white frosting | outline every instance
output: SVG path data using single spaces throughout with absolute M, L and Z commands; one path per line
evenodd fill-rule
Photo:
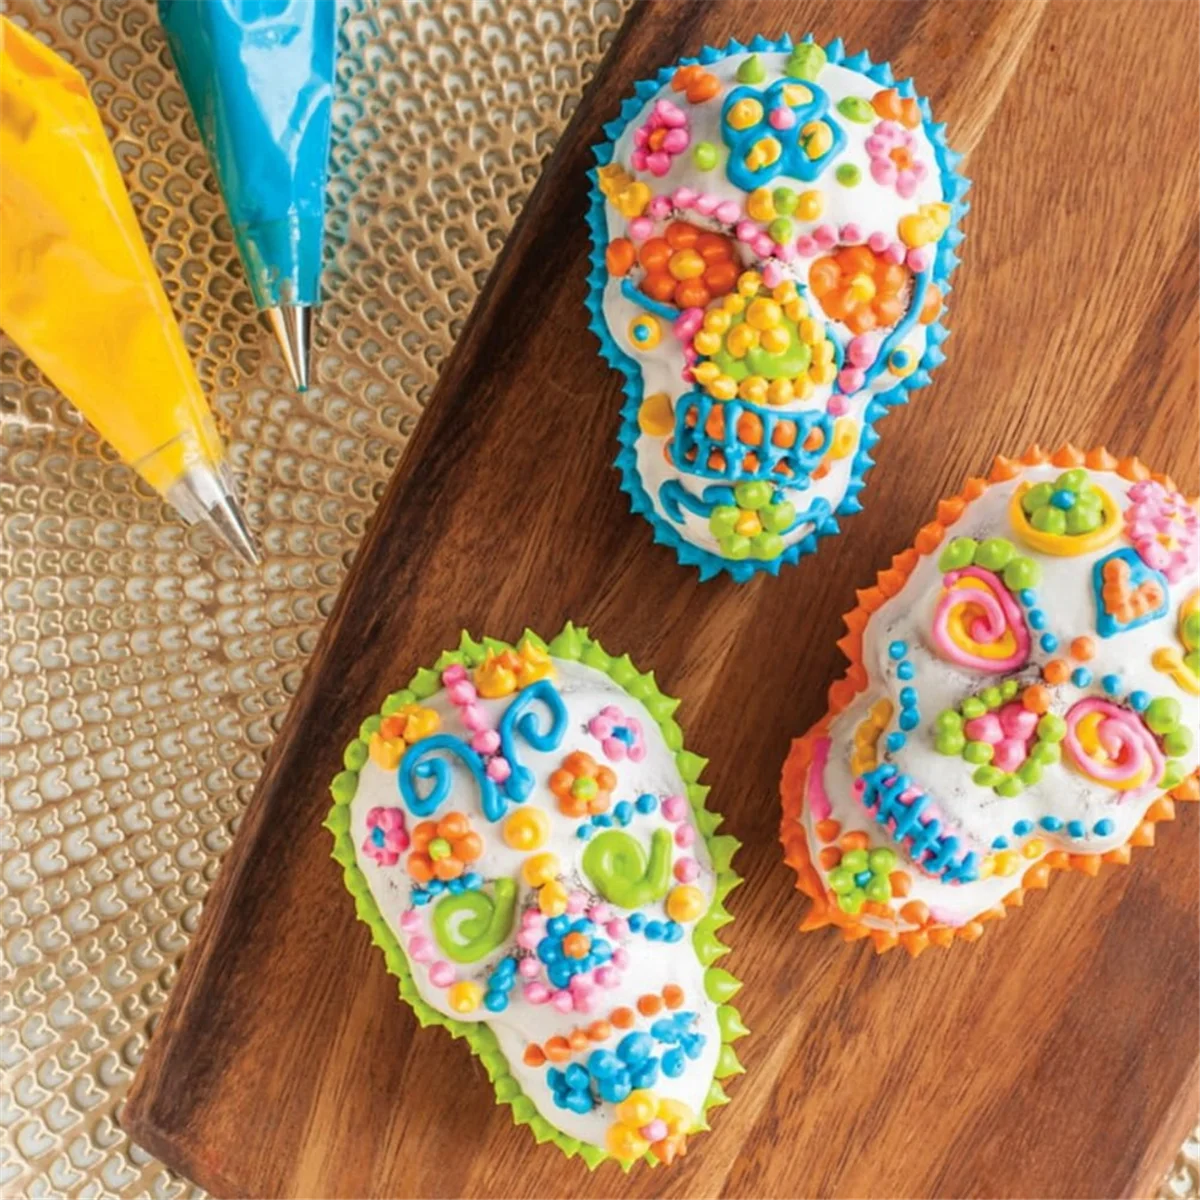
M 654 1093 L 682 1101 L 700 1118 L 713 1077 L 721 1042 L 714 1005 L 704 993 L 704 969 L 692 946 L 692 924 L 679 942 L 652 941 L 632 932 L 621 942 L 631 959 L 618 986 L 601 991 L 592 1013 L 561 1013 L 548 1003 L 533 1004 L 524 997 L 519 975 L 506 1010 L 495 1014 L 482 1007 L 466 1017 L 449 1008 L 446 989 L 430 983 L 429 964 L 408 960 L 421 997 L 440 1013 L 459 1021 L 485 1021 L 495 1033 L 515 1078 L 542 1115 L 564 1133 L 604 1149 L 606 1131 L 614 1120 L 612 1104 L 602 1104 L 583 1115 L 558 1107 L 546 1079 L 550 1064 L 532 1069 L 522 1061 L 526 1047 L 602 1019 L 619 1006 L 635 1008 L 638 997 L 674 984 L 684 989 L 683 1011 L 699 1014 L 693 1029 L 706 1038 L 701 1054 L 675 1079 L 660 1073 Z M 578 663 L 554 659 L 554 682 L 567 710 L 567 729 L 559 748 L 543 754 L 518 739 L 517 760 L 531 771 L 536 785 L 523 806 L 541 808 L 550 819 L 549 841 L 533 853 L 551 852 L 559 858 L 564 884 L 599 899 L 580 864 L 587 845 L 575 832 L 587 819 L 563 816 L 547 781 L 570 752 L 582 749 L 618 776 L 612 804 L 650 792 L 661 802 L 652 815 L 637 813 L 624 829 L 647 849 L 654 829 L 677 829 L 662 816 L 662 798 L 686 795 L 686 787 L 657 723 L 643 706 L 603 673 Z M 448 958 L 437 946 L 430 915 L 440 898 L 420 908 L 412 903 L 414 884 L 405 866 L 407 851 L 395 865 L 382 866 L 361 849 L 368 836 L 367 814 L 375 807 L 404 808 L 395 773 L 370 762 L 362 768 L 350 815 L 350 829 L 360 866 L 381 913 L 406 950 L 414 935 L 434 941 L 437 960 Z M 502 821 L 492 825 L 481 811 L 479 787 L 457 759 L 449 758 L 452 788 L 433 820 L 452 811 L 465 813 L 485 844 L 483 856 L 469 866 L 485 883 L 511 877 L 518 885 L 517 917 L 511 934 L 499 948 L 473 964 L 454 965 L 457 980 L 475 980 L 485 987 L 490 970 L 507 955 L 529 956 L 515 942 L 523 911 L 536 905 L 536 894 L 521 878 L 522 864 L 531 853 L 510 848 L 501 837 Z M 641 762 L 609 761 L 587 727 L 591 718 L 611 704 L 640 722 L 647 750 Z M 716 881 L 704 840 L 687 805 L 681 824 L 693 827 L 695 838 L 687 849 L 674 848 L 674 861 L 690 855 L 701 869 L 694 882 L 711 906 Z M 444 690 L 420 704 L 439 713 L 443 732 L 471 739 Z M 478 701 L 495 729 L 514 697 Z M 615 1030 L 613 1038 L 572 1055 L 571 1062 L 584 1062 L 592 1049 L 614 1050 L 625 1031 Z M 409 909 L 422 915 L 420 930 L 403 932 L 400 919 Z M 661 902 L 641 911 L 650 919 L 667 920 Z M 655 1018 L 638 1016 L 634 1030 L 647 1030 Z M 421 819 L 404 810 L 409 834 Z M 615 916 L 630 915 L 610 904 Z M 656 1056 L 669 1047 L 658 1044 Z
M 824 790 L 842 830 L 867 829 L 872 845 L 891 845 L 913 881 L 909 900 L 925 901 L 936 919 L 962 925 L 998 903 L 1020 883 L 1020 874 L 1056 849 L 1078 854 L 1101 854 L 1127 842 L 1161 789 L 1150 787 L 1136 793 L 1115 791 L 1079 772 L 1064 753 L 1060 762 L 1045 767 L 1041 780 L 1010 798 L 972 781 L 973 764 L 935 750 L 933 724 L 937 714 L 1010 677 L 1024 685 L 1040 681 L 1040 667 L 1055 657 L 1089 670 L 1093 680 L 1083 688 L 1070 681 L 1051 687 L 1051 712 L 1064 716 L 1076 702 L 1091 695 L 1120 703 L 1134 692 L 1175 698 L 1182 708 L 1182 725 L 1193 732 L 1193 745 L 1181 759 L 1188 774 L 1196 768 L 1200 701 L 1150 661 L 1160 647 L 1176 647 L 1180 607 L 1198 588 L 1195 566 L 1180 581 L 1169 585 L 1167 614 L 1104 639 L 1097 633 L 1097 603 L 1092 584 L 1094 563 L 1131 544 L 1123 534 L 1093 552 L 1064 557 L 1040 553 L 1022 542 L 1009 521 L 1009 503 L 1018 485 L 1057 479 L 1063 468 L 1041 466 L 1026 470 L 1011 481 L 991 485 L 949 530 L 946 539 L 1003 537 L 1042 567 L 1035 604 L 1047 617 L 1044 631 L 1031 631 L 1031 659 L 1022 669 L 992 676 L 949 661 L 936 648 L 931 633 L 944 578 L 937 561 L 946 543 L 931 555 L 922 557 L 903 588 L 872 615 L 864 632 L 862 661 L 869 678 L 868 687 L 832 721 Z M 884 832 L 856 795 L 850 759 L 855 732 L 881 697 L 892 703 L 892 718 L 876 744 L 880 762 L 891 762 L 935 802 L 944 827 L 981 855 L 991 852 L 994 839 L 1004 838 L 1016 852 L 1035 839 L 1044 846 L 1042 853 L 1021 859 L 1020 871 L 1007 877 L 997 875 L 966 884 L 948 884 L 912 868 L 911 860 Z M 921 721 L 896 753 L 885 749 L 886 734 L 897 729 L 901 688 L 916 688 Z M 1091 471 L 1088 475 L 1125 510 L 1132 483 L 1114 473 Z M 811 776 L 803 823 L 818 871 L 827 884 L 828 873 L 818 865 Z M 910 681 L 901 680 L 888 648 L 899 640 L 916 672 Z M 1071 643 L 1082 636 L 1094 640 L 1096 656 L 1085 663 L 1071 661 Z M 876 928 L 908 929 L 910 924 L 863 914 L 862 922 Z M 1059 818 L 1064 827 L 1051 833 L 1038 824 L 1046 816 Z M 1109 675 L 1119 676 L 1119 689 L 1110 696 L 1100 682 Z M 1047 653 L 1038 643 L 1045 632 L 1057 638 L 1057 649 Z M 1087 835 L 1081 838 L 1069 836 L 1067 825 L 1082 821 Z M 1024 819 L 1034 826 L 1032 832 L 1015 837 L 1013 826 Z M 1098 821 L 1111 821 L 1111 832 L 1102 836 L 1093 832 Z
M 869 100 L 882 87 L 863 73 L 827 63 L 814 80 L 829 96 L 830 108 L 822 119 L 837 124 L 845 135 L 845 144 L 817 178 L 809 183 L 781 173 L 768 187 L 788 186 L 799 192 L 819 188 L 827 201 L 819 220 L 807 221 L 791 216 L 797 238 L 823 225 L 859 224 L 865 235 L 887 230 L 894 239 L 899 220 L 926 204 L 945 200 L 937 163 L 923 124 L 912 130 L 915 156 L 929 171 L 908 200 L 873 180 L 865 144 L 877 121 L 860 124 L 840 116 L 835 105 L 848 96 Z M 657 194 L 669 194 L 682 185 L 745 205 L 747 194 L 726 178 L 725 166 L 728 150 L 721 139 L 720 116 L 725 92 L 737 84 L 736 71 L 752 54 L 730 55 L 703 68 L 721 79 L 723 91 L 707 102 L 691 105 L 668 84 L 649 98 L 615 143 L 613 161 L 629 168 L 635 131 L 643 125 L 660 97 L 685 109 L 691 134 L 689 148 L 674 158 L 666 175 L 635 174 Z M 646 311 L 621 293 L 621 279 L 609 278 L 605 287 L 602 312 L 614 341 L 638 363 L 643 375 L 643 396 L 663 392 L 674 402 L 685 393 L 703 389 L 682 379 L 685 363 L 682 347 L 666 321 L 659 345 L 652 351 L 640 349 L 628 335 L 629 323 Z M 637 469 L 657 514 L 691 543 L 719 557 L 722 552 L 706 518 L 684 510 L 682 524 L 665 513 L 659 495 L 663 482 L 676 478 L 695 495 L 716 481 L 692 474 L 667 461 L 662 450 L 669 438 L 639 434 L 636 444 Z M 893 389 L 900 379 L 885 367 L 860 392 L 845 398 L 844 416 L 855 422 L 855 440 L 844 458 L 828 459 L 829 472 L 803 489 L 782 489 L 801 514 L 820 498 L 835 512 L 844 498 L 859 445 L 865 409 L 873 395 Z M 853 335 L 843 323 L 826 318 L 815 295 L 809 294 L 810 313 L 843 348 Z M 789 54 L 765 52 L 756 55 L 766 69 L 766 79 L 753 87 L 762 90 L 783 76 Z M 780 412 L 823 409 L 834 388 L 820 384 L 802 401 L 779 407 Z M 899 345 L 919 363 L 926 349 L 927 327 L 916 322 Z M 701 172 L 691 160 L 695 145 L 706 141 L 719 148 L 718 166 Z M 627 221 L 612 204 L 605 204 L 608 239 L 627 236 Z M 815 257 L 795 259 L 786 272 L 806 284 L 811 263 L 830 252 L 822 250 Z M 851 188 L 836 182 L 836 167 L 848 163 L 860 168 L 861 181 Z M 746 245 L 735 243 L 735 252 L 744 268 L 763 266 Z M 694 225 L 732 231 L 689 210 L 676 215 Z M 812 524 L 800 524 L 783 538 L 786 546 L 801 541 L 812 532 Z

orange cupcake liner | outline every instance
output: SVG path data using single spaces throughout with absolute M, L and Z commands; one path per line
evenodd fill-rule
M 833 925 L 847 942 L 870 939 L 879 954 L 900 945 L 914 958 L 931 946 L 949 947 L 956 940 L 976 942 L 989 922 L 1005 918 L 1009 909 L 1021 907 L 1028 892 L 1047 888 L 1055 871 L 1073 870 L 1095 877 L 1104 863 L 1129 864 L 1134 848 L 1154 845 L 1156 824 L 1174 819 L 1176 801 L 1200 801 L 1200 770 L 1154 800 L 1126 843 L 1103 854 L 1077 854 L 1054 850 L 1024 872 L 1018 885 L 997 905 L 960 927 L 929 921 L 915 929 L 899 933 L 873 928 L 838 908 L 824 888 L 801 823 L 806 796 L 805 789 L 815 741 L 828 733 L 832 720 L 868 685 L 868 674 L 862 662 L 862 637 L 871 614 L 902 589 L 922 557 L 933 555 L 969 503 L 980 497 L 992 483 L 1009 481 L 1025 467 L 1048 464 L 1065 469 L 1081 467 L 1113 472 L 1130 481 L 1153 480 L 1176 491 L 1171 477 L 1152 471 L 1134 456 L 1118 459 L 1103 448 L 1084 451 L 1068 443 L 1050 454 L 1033 444 L 1018 460 L 997 455 L 986 478 L 970 477 L 958 495 L 938 501 L 935 520 L 920 528 L 913 546 L 893 558 L 890 567 L 878 573 L 875 585 L 856 593 L 858 605 L 843 617 L 847 632 L 837 643 L 850 661 L 844 677 L 829 686 L 827 714 L 804 735 L 794 740 L 781 775 L 782 810 L 781 837 L 785 860 L 797 873 L 797 889 L 812 901 L 799 929 L 806 932 Z

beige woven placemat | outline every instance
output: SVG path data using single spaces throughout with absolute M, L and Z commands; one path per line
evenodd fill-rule
M 0 878 L 3 949 L 0 983 L 0 1190 L 6 1195 L 183 1196 L 195 1191 L 127 1141 L 115 1118 L 214 876 L 353 553 L 442 364 L 525 198 L 631 0 L 353 0 L 344 21 L 338 74 L 331 229 L 314 390 L 293 395 L 269 335 L 256 320 L 220 202 L 148 0 L 0 0 L 0 9 L 71 59 L 87 75 L 202 378 L 224 424 L 266 560 L 260 573 L 243 572 L 202 533 L 187 531 L 116 459 L 9 341 L 0 336 L 0 766 L 4 858 Z M 1183 1149 L 1163 1195 L 1200 1196 L 1200 1145 L 1194 1137 Z

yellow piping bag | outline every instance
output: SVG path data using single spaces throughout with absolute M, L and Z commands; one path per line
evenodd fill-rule
M 128 463 L 191 524 L 205 523 L 244 560 L 255 564 L 259 557 L 235 495 L 219 437 L 178 326 L 150 256 L 98 112 L 79 73 L 32 36 L 0 16 L 0 326 Z

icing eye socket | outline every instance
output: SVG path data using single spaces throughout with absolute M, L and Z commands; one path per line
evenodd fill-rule
M 642 314 L 631 321 L 628 328 L 629 341 L 636 350 L 643 351 L 651 350 L 657 347 L 661 341 L 662 333 L 661 325 L 657 318 L 648 314 Z

